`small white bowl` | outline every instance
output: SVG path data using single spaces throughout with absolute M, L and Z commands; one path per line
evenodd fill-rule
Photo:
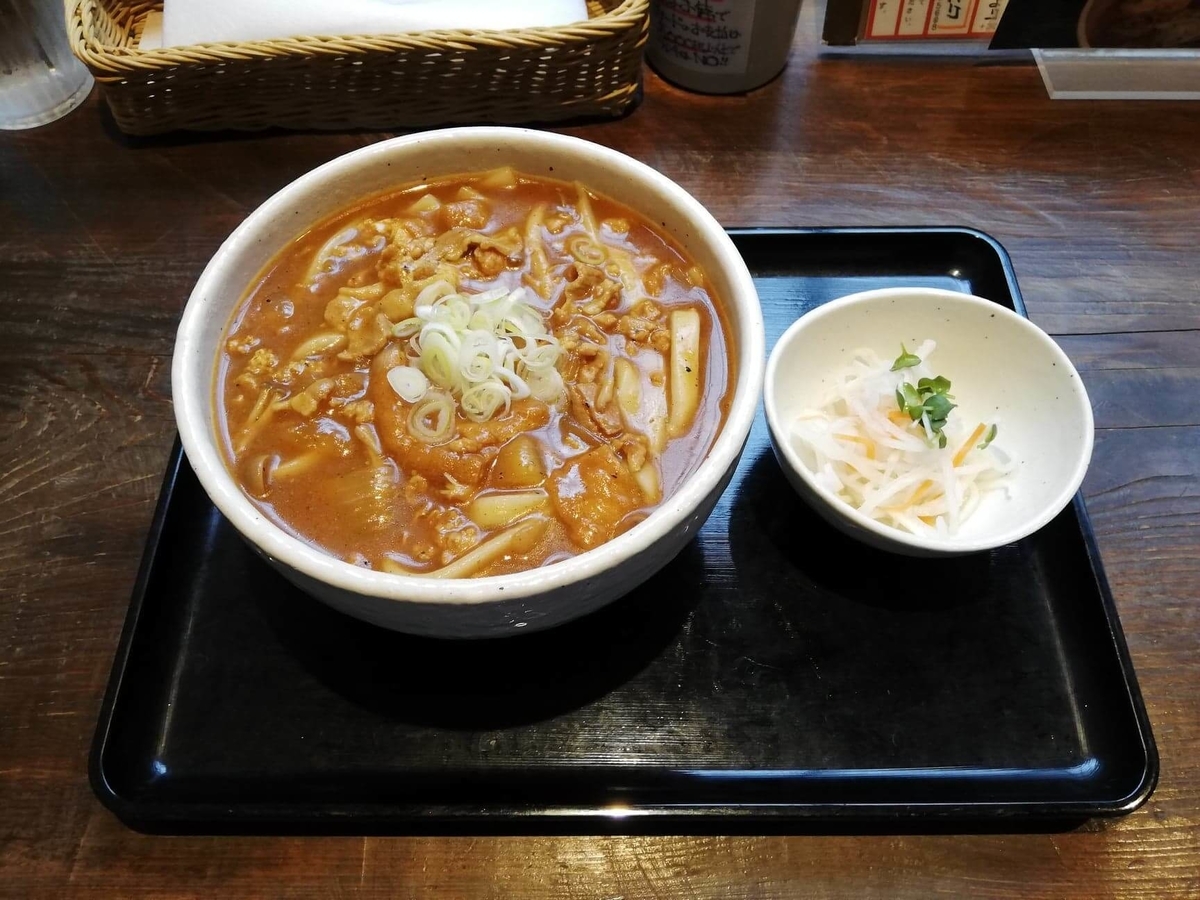
M 632 590 L 672 559 L 704 524 L 737 465 L 756 412 L 765 361 L 765 339 L 761 308 L 750 273 L 727 233 L 697 200 L 658 171 L 614 150 L 575 138 L 530 129 L 470 127 L 427 132 L 376 143 L 338 158 L 296 179 L 256 209 L 221 246 L 199 279 L 187 303 L 177 335 L 171 380 L 176 419 L 187 459 L 212 501 L 254 549 L 297 586 L 339 610 L 390 629 L 437 637 L 489 637 L 538 630 L 584 615 Z M 251 283 L 280 250 L 327 216 L 376 193 L 437 176 L 489 169 L 503 165 L 565 181 L 577 180 L 639 212 L 668 232 L 708 274 L 725 306 L 737 356 L 729 414 L 710 451 L 685 481 L 636 527 L 597 548 L 552 565 L 508 575 L 454 580 L 390 574 L 357 567 L 321 551 L 281 529 L 248 499 L 226 467 L 214 430 L 214 383 L 216 362 L 230 317 Z
M 800 317 L 781 337 L 769 356 L 764 389 L 764 406 L 774 452 L 791 485 L 827 522 L 846 534 L 879 549 L 911 556 L 952 556 L 988 550 L 1021 540 L 1047 524 L 1072 500 L 1086 473 L 1093 447 L 1094 427 L 1091 405 L 1080 376 L 1064 352 L 1044 331 L 1022 316 L 989 300 L 951 291 L 923 288 L 891 288 L 854 294 L 825 304 Z M 961 412 L 1000 425 L 996 442 L 1015 464 L 1006 491 L 994 491 L 952 536 L 919 536 L 871 519 L 818 482 L 795 448 L 790 430 L 800 410 L 819 406 L 827 399 L 837 373 L 846 368 L 857 348 L 870 348 L 887 360 L 898 355 L 901 341 L 912 350 L 926 338 L 937 342 L 930 366 L 953 383 L 951 391 Z

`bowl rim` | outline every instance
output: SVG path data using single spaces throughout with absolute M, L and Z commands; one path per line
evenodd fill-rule
M 763 388 L 764 411 L 773 444 L 782 455 L 781 465 L 786 464 L 821 502 L 855 526 L 897 546 L 930 553 L 961 554 L 991 550 L 1023 539 L 1044 527 L 1070 503 L 1079 489 L 1089 467 L 1094 445 L 1094 414 L 1082 377 L 1065 352 L 1046 332 L 1026 317 L 1003 305 L 969 293 L 931 287 L 901 286 L 862 291 L 834 299 L 804 313 L 784 331 L 769 353 Z M 820 483 L 803 463 L 790 441 L 777 404 L 775 385 L 779 368 L 799 333 L 821 319 L 836 315 L 847 308 L 915 295 L 984 308 L 1015 325 L 1044 349 L 1064 371 L 1072 376 L 1073 394 L 1084 420 L 1084 440 L 1070 478 L 1060 490 L 1045 501 L 1039 514 L 1021 525 L 987 536 L 971 539 L 940 540 L 899 530 L 866 516 Z
M 383 600 L 440 605 L 486 604 L 530 597 L 603 577 L 606 572 L 644 553 L 681 526 L 690 527 L 689 518 L 711 492 L 718 489 L 737 462 L 753 424 L 765 370 L 765 331 L 759 297 L 748 269 L 727 232 L 695 197 L 652 167 L 618 151 L 584 139 L 531 129 L 495 126 L 468 126 L 427 131 L 385 140 L 345 153 L 297 177 L 265 200 L 240 223 L 211 258 L 189 295 L 177 332 L 172 365 L 172 391 L 176 421 L 184 451 L 200 483 L 219 510 L 252 545 L 274 561 L 330 587 Z M 355 566 L 307 543 L 271 520 L 247 498 L 229 471 L 219 448 L 214 423 L 216 361 L 198 352 L 213 290 L 224 271 L 252 244 L 271 219 L 304 197 L 331 188 L 340 172 L 383 165 L 419 145 L 463 144 L 467 142 L 523 146 L 555 155 L 582 156 L 587 164 L 614 167 L 629 178 L 662 195 L 694 225 L 694 234 L 709 245 L 728 277 L 731 296 L 721 298 L 736 334 L 737 378 L 724 425 L 692 474 L 638 525 L 598 547 L 550 565 L 502 575 L 450 580 L 420 575 L 393 574 Z M 315 223 L 307 220 L 297 225 L 296 234 Z M 209 396 L 207 403 L 194 403 L 194 396 Z

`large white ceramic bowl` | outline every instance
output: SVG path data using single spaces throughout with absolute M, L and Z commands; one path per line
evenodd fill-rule
M 764 328 L 758 297 L 746 266 L 725 231 L 697 200 L 658 171 L 618 152 L 580 139 L 525 129 L 475 127 L 434 131 L 381 142 L 337 158 L 292 182 L 254 211 L 222 245 L 202 274 L 187 303 L 177 335 L 171 382 L 177 423 L 187 458 L 209 497 L 246 540 L 289 580 L 324 602 L 355 617 L 395 630 L 440 637 L 488 637 L 546 628 L 579 617 L 629 592 L 672 559 L 702 526 L 731 477 L 751 427 L 761 389 L 765 356 Z M 565 561 L 522 573 L 452 581 L 389 574 L 356 567 L 317 550 L 274 524 L 250 502 L 226 469 L 214 430 L 215 364 L 231 314 L 256 276 L 282 248 L 319 220 L 365 197 L 427 177 L 488 169 L 507 164 L 525 172 L 580 182 L 637 210 L 671 234 L 708 274 L 726 308 L 737 355 L 732 401 L 726 422 L 709 453 L 684 483 L 645 520 L 613 541 Z
M 924 288 L 894 288 L 864 292 L 837 299 L 806 313 L 783 334 L 770 354 L 764 388 L 764 406 L 774 452 L 792 486 L 825 520 L 843 532 L 878 549 L 913 556 L 951 556 L 987 550 L 1015 542 L 1043 527 L 1071 501 L 1084 477 L 1091 457 L 1094 433 L 1092 409 L 1081 378 L 1065 353 L 1045 332 L 1019 314 L 983 298 L 950 291 Z M 960 413 L 999 424 L 996 442 L 1015 463 L 1005 492 L 992 492 L 952 536 L 918 536 L 867 517 L 817 481 L 791 437 L 792 424 L 801 410 L 823 405 L 839 372 L 845 369 L 857 348 L 870 348 L 885 359 L 896 358 L 902 341 L 912 350 L 928 337 L 938 344 L 929 365 L 950 380 Z

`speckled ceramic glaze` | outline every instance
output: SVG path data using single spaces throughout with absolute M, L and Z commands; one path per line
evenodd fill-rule
M 336 159 L 294 181 L 259 207 L 222 245 L 201 276 L 188 301 L 177 336 L 171 381 L 176 417 L 185 452 L 206 493 L 246 540 L 287 578 L 312 595 L 348 614 L 394 630 L 439 637 L 491 637 L 550 627 L 588 613 L 630 591 L 672 559 L 707 519 L 736 466 L 751 426 L 762 385 L 765 340 L 760 304 L 749 272 L 723 228 L 693 197 L 657 171 L 613 150 L 578 139 L 525 129 L 479 127 L 435 131 L 381 142 Z M 214 373 L 225 327 L 247 287 L 278 251 L 316 222 L 364 197 L 425 178 L 503 166 L 565 180 L 578 180 L 642 213 L 668 231 L 708 274 L 727 309 L 738 355 L 735 391 L 727 420 L 710 453 L 682 485 L 637 527 L 596 549 L 560 563 L 512 575 L 451 581 L 386 574 L 356 567 L 328 555 L 289 535 L 264 516 L 239 489 L 223 462 L 214 431 Z
M 1091 458 L 1094 433 L 1092 409 L 1080 376 L 1064 352 L 1045 332 L 1023 317 L 986 299 L 944 290 L 920 288 L 889 288 L 843 297 L 808 312 L 784 333 L 771 352 L 764 389 L 764 405 L 774 452 L 792 486 L 826 521 L 845 533 L 879 549 L 914 556 L 947 556 L 987 550 L 1017 541 L 1044 526 L 1070 502 L 1082 482 Z M 902 341 L 911 349 L 927 338 L 937 342 L 930 367 L 952 381 L 952 392 L 962 415 L 999 424 L 997 443 L 1015 463 L 1006 496 L 993 491 L 955 535 L 923 538 L 871 519 L 816 482 L 795 449 L 789 432 L 799 410 L 820 406 L 831 391 L 837 373 L 845 369 L 857 348 L 870 348 L 887 360 L 898 355 Z

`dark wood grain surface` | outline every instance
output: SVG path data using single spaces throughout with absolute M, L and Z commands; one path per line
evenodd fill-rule
M 312 166 L 387 135 L 274 135 L 127 141 L 114 131 L 97 96 L 62 122 L 0 137 L 0 895 L 17 897 L 418 896 L 437 888 L 453 896 L 692 897 L 1200 897 L 1200 252 L 1200 107 L 1172 103 L 1050 102 L 1033 66 L 817 58 L 815 12 L 809 7 L 786 75 L 747 97 L 707 98 L 683 93 L 648 75 L 645 102 L 626 120 L 564 129 L 622 150 L 661 169 L 701 199 L 725 225 L 964 225 L 986 230 L 1010 250 L 1032 319 L 1056 336 L 1082 372 L 1096 407 L 1097 443 L 1084 490 L 1161 753 L 1162 781 L 1147 805 L 1126 817 L 1055 834 L 754 837 L 352 838 L 154 838 L 130 832 L 99 806 L 87 786 L 87 752 L 173 433 L 168 374 L 175 324 L 193 282 L 222 239 L 263 199 Z

